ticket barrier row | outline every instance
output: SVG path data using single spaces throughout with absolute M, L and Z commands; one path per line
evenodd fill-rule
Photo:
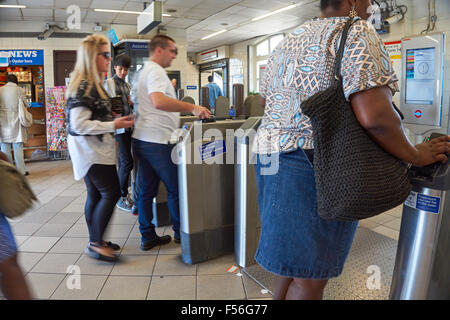
M 179 172 L 182 249 L 182 258 L 184 262 L 192 264 L 211 259 L 234 250 L 236 261 L 241 267 L 249 267 L 255 263 L 254 258 L 260 234 L 260 226 L 254 166 L 255 154 L 251 152 L 252 138 L 260 125 L 261 117 L 253 117 L 246 120 L 222 121 L 207 124 L 191 123 L 186 125 L 182 142 L 178 144 L 178 151 L 181 162 L 178 166 Z M 450 163 L 443 164 L 439 163 L 423 168 L 412 168 L 409 174 L 413 187 L 413 191 L 403 207 L 402 219 L 390 296 L 391 299 L 450 299 L 450 261 L 448 254 L 450 247 L 450 197 L 446 194 L 450 187 Z M 195 137 L 195 128 L 205 131 L 214 128 L 221 132 L 225 140 L 204 139 L 203 134 Z M 234 158 L 234 164 L 213 162 L 219 154 L 228 159 Z M 239 129 L 231 138 L 225 129 Z M 197 158 L 197 164 L 186 161 L 192 155 Z

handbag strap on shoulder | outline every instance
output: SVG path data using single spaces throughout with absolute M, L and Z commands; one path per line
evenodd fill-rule
M 345 45 L 347 38 L 348 32 L 353 23 L 361 19 L 359 17 L 355 17 L 353 18 L 349 18 L 344 26 L 340 41 L 339 47 L 336 56 L 336 60 L 334 74 L 336 80 L 340 80 L 341 78 L 341 63 L 343 56 Z

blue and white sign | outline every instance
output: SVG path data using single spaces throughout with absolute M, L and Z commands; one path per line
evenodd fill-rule
M 111 30 L 107 32 L 107 35 L 112 44 L 114 45 L 119 42 L 118 38 L 114 29 L 111 29 Z
M 406 205 L 412 208 L 432 213 L 439 214 L 440 204 L 441 198 L 439 197 L 435 197 L 423 194 L 422 194 L 412 191 L 405 202 L 405 206 Z
M 226 144 L 224 140 L 215 140 L 215 141 L 203 144 L 203 145 L 199 147 L 199 150 L 201 155 L 202 161 L 208 160 L 213 158 L 226 152 Z
M 1 56 L 3 57 L 8 56 L 7 61 L 8 59 L 8 66 L 16 66 L 39 65 L 44 65 L 44 50 L 0 50 Z M 1 62 L 3 67 L 6 62 L 4 57 Z
M 143 50 L 147 51 L 148 49 L 148 43 L 146 42 L 130 42 L 130 49 L 133 50 Z
M 197 90 L 198 87 L 195 85 L 187 85 L 187 90 Z

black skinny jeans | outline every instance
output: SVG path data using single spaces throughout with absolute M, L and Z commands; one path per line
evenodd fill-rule
M 120 197 L 120 193 L 119 182 L 115 165 L 109 165 L 93 164 L 84 179 L 87 190 L 87 200 L 85 206 L 85 216 L 89 232 L 90 242 L 100 242 L 104 240 L 103 236 L 114 210 L 115 205 Z
M 133 158 L 131 150 L 131 141 L 132 131 L 125 131 L 125 133 L 115 135 L 115 138 L 118 143 L 118 172 L 120 185 L 121 197 L 127 197 L 128 193 L 129 181 L 130 175 L 133 168 Z

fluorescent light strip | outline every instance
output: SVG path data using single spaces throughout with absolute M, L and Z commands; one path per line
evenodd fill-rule
M 133 11 L 116 10 L 104 9 L 94 9 L 94 11 L 99 12 L 117 13 L 134 14 L 140 15 L 141 14 L 151 14 L 149 13 Z M 169 14 L 162 14 L 162 16 L 167 17 L 171 17 L 171 15 Z
M 22 9 L 27 7 L 24 5 L 0 5 L 0 8 L 13 8 Z
M 289 10 L 294 8 L 298 6 L 300 4 L 295 4 L 284 8 L 279 9 L 264 15 L 254 18 L 251 20 L 252 22 L 260 20 L 270 16 L 273 15 Z
M 218 35 L 228 31 L 229 30 L 225 29 L 220 31 L 219 31 L 215 33 L 209 35 L 205 37 L 201 38 L 201 40 L 205 40 Z

